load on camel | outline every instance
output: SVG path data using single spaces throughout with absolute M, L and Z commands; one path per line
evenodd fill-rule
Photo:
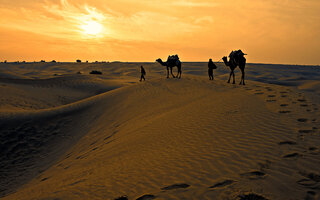
M 248 54 L 243 53 L 240 49 L 236 51 L 232 51 L 229 55 L 229 62 L 228 60 L 226 56 L 225 56 L 222 58 L 226 66 L 230 66 L 229 67 L 231 71 L 229 77 L 228 83 L 230 83 L 231 75 L 233 75 L 233 84 L 235 84 L 235 77 L 234 70 L 238 65 L 240 69 L 242 74 L 241 78 L 240 85 L 242 84 L 245 85 L 245 80 L 244 82 L 245 76 L 245 71 L 244 73 L 246 62 L 246 58 L 243 56 Z
M 167 78 L 169 78 L 169 69 L 170 67 L 170 71 L 173 78 L 179 78 L 180 80 L 181 76 L 181 72 L 182 74 L 181 67 L 181 61 L 179 59 L 178 55 L 172 55 L 170 56 L 169 54 L 167 61 L 165 62 L 163 62 L 161 58 L 158 58 L 156 61 L 160 63 L 161 65 L 166 66 L 167 70 Z M 174 76 L 172 72 L 172 68 L 175 67 L 177 67 L 178 71 L 177 76 Z

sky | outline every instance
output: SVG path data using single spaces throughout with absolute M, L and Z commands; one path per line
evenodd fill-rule
M 299 64 L 320 65 L 320 0 L 314 0 L 181 0 L 40 0 L 0 0 L 0 61 L 37 61 L 42 60 L 73 61 L 77 59 L 93 61 L 145 61 L 152 62 L 159 58 L 166 59 L 169 54 L 178 54 L 182 61 L 207 61 L 210 57 L 216 62 L 233 50 L 240 49 L 247 54 L 247 62 L 254 63 Z

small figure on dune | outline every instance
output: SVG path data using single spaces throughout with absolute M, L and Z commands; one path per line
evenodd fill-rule
M 146 75 L 145 68 L 144 70 L 143 66 L 141 66 L 141 76 L 140 81 L 142 81 L 142 78 L 145 82 L 145 77 L 144 76 Z
M 164 62 L 160 58 L 156 60 L 156 61 L 160 63 L 161 65 L 166 66 L 167 70 L 167 78 L 169 78 L 169 69 L 170 67 L 171 76 L 172 74 L 173 78 L 179 78 L 180 80 L 181 76 L 181 72 L 182 74 L 181 67 L 181 63 L 179 59 L 178 55 L 171 55 L 171 56 L 169 55 L 167 60 L 168 61 Z M 174 76 L 172 72 L 172 68 L 176 66 L 178 69 L 178 71 L 177 76 Z
M 213 69 L 216 69 L 217 67 L 213 62 L 211 58 L 210 57 L 208 64 L 208 70 L 209 80 L 213 80 L 214 79 L 213 74 Z
M 245 77 L 245 73 L 244 71 L 246 63 L 246 58 L 243 56 L 248 54 L 243 53 L 240 49 L 236 51 L 232 51 L 229 55 L 229 62 L 226 56 L 222 58 L 226 66 L 229 66 L 230 70 L 231 70 L 229 78 L 228 83 L 230 83 L 231 75 L 233 75 L 233 84 L 235 84 L 235 77 L 234 70 L 238 65 L 242 73 L 240 84 L 241 86 L 241 84 L 245 85 L 245 80 L 244 82 Z

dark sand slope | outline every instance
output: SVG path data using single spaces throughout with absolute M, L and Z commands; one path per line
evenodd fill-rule
M 92 122 L 96 116 L 88 116 L 83 112 L 96 101 L 88 99 L 80 100 L 91 96 L 95 96 L 100 93 L 120 87 L 121 83 L 106 81 L 102 82 L 94 78 L 79 75 L 58 78 L 38 80 L 18 79 L 0 79 L 1 83 L 0 91 L 3 95 L 1 99 L 0 110 L 0 128 L 1 132 L 0 137 L 0 190 L 2 195 L 15 190 L 18 186 L 23 184 L 38 174 L 42 172 L 64 153 L 80 138 L 89 131 L 87 124 Z M 60 106 L 67 103 L 69 105 Z M 46 109 L 39 110 L 41 107 Z M 84 121 L 86 123 L 78 123 Z
M 53 80 L 48 76 L 40 85 L 52 85 L 53 89 L 41 90 L 44 94 L 48 93 L 47 101 L 33 84 L 4 81 L 0 84 L 9 85 L 19 90 L 24 87 L 31 89 L 22 96 L 27 100 L 33 96 L 29 93 L 39 94 L 34 101 L 28 101 L 27 105 L 41 104 L 41 99 L 52 103 L 41 109 L 18 106 L 14 109 L 0 109 L 1 185 L 3 199 L 113 199 L 126 195 L 130 199 L 242 199 L 253 197 L 260 199 L 318 199 L 320 191 L 320 148 L 318 98 L 295 87 L 282 86 L 249 81 L 247 86 L 239 86 L 225 83 L 225 73 L 217 70 L 218 78 L 214 81 L 208 81 L 206 77 L 200 76 L 199 63 L 187 63 L 181 80 L 160 78 L 164 69 L 153 64 L 147 64 L 147 81 L 133 84 L 133 76 L 138 77 L 137 64 L 116 63 L 109 69 L 103 67 L 104 76 L 63 76 Z M 67 102 L 51 99 L 50 90 L 67 98 Z M 14 75 L 28 78 L 25 72 L 17 70 Z M 18 92 L 7 94 L 11 99 L 20 98 Z M 90 82 L 92 88 L 80 90 L 86 87 L 84 82 Z M 83 70 L 87 70 L 92 66 L 78 65 Z M 319 92 L 313 84 L 307 88 Z M 262 79 L 264 70 L 257 69 Z M 35 76 L 44 76 L 41 72 Z M 54 69 L 46 69 L 49 73 Z M 16 106 L 5 101 L 9 105 Z

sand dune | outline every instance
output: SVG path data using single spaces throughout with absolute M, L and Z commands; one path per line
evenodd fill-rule
M 164 68 L 154 63 L 143 63 L 147 71 L 147 82 L 138 82 L 140 63 L 66 64 L 30 64 L 26 66 L 14 65 L 10 66 L 2 64 L 0 70 L 1 74 L 6 74 L 6 69 L 10 68 L 8 75 L 0 79 L 1 101 L 0 108 L 1 146 L 0 179 L 0 194 L 6 199 L 115 199 L 122 196 L 134 199 L 245 199 L 249 196 L 255 196 L 261 199 L 319 199 L 320 177 L 319 114 L 318 110 L 319 90 L 317 81 L 320 75 L 318 68 L 311 66 L 295 66 L 247 65 L 248 81 L 246 86 L 227 84 L 225 80 L 228 70 L 219 63 L 215 81 L 209 81 L 206 75 L 206 63 L 184 63 L 183 68 L 182 79 L 166 79 Z M 103 72 L 102 76 L 76 74 L 77 70 L 87 74 L 92 70 L 99 70 Z M 306 68 L 312 75 L 300 73 Z M 57 78 L 56 73 L 63 74 Z

